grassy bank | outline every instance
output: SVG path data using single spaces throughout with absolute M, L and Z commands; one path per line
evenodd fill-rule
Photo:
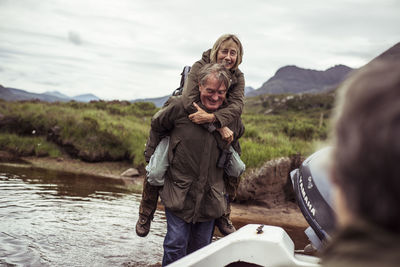
M 0 100 L 0 150 L 6 150 L 22 156 L 39 156 L 59 157 L 66 154 L 72 157 L 91 162 L 129 160 L 136 167 L 142 168 L 145 164 L 143 155 L 144 145 L 147 139 L 151 117 L 158 109 L 152 103 L 134 103 L 114 101 L 110 102 L 99 101 L 88 103 L 71 102 L 67 103 L 48 103 L 35 101 L 25 102 L 6 102 Z M 267 160 L 283 156 L 290 156 L 295 154 L 308 155 L 315 149 L 315 145 L 326 139 L 328 120 L 332 108 L 333 94 L 292 96 L 288 95 L 254 97 L 246 100 L 245 109 L 242 119 L 247 129 L 241 141 L 242 151 L 242 157 L 248 168 L 258 167 Z
M 311 154 L 317 147 L 327 139 L 327 134 L 329 126 L 329 118 L 333 107 L 334 99 L 334 94 L 289 95 L 265 95 L 246 99 L 245 108 L 243 119 L 246 129 L 243 139 L 241 142 L 243 152 L 242 157 L 244 161 L 249 168 L 257 167 L 261 165 L 266 161 L 279 157 L 286 156 L 291 156 L 297 154 L 304 156 Z
M 149 129 L 150 118 L 157 110 L 155 106 L 149 103 L 109 102 L 102 101 L 90 103 L 79 103 L 75 102 L 63 103 L 25 102 L 2 102 L 0 104 L 0 130 L 1 134 L 0 149 L 11 151 L 23 155 L 54 156 L 64 153 L 87 161 L 94 162 L 108 160 L 112 161 L 121 160 L 131 160 L 135 166 L 144 165 L 143 149 Z M 41 149 L 39 155 L 36 151 L 39 145 L 47 149 Z

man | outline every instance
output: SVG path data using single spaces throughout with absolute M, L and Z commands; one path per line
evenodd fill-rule
M 171 102 L 154 115 L 151 125 L 151 131 L 155 138 L 160 139 L 168 134 L 170 138 L 168 154 L 169 164 L 163 187 L 159 194 L 165 207 L 167 222 L 167 232 L 164 243 L 163 267 L 204 246 L 211 242 L 214 225 L 214 219 L 219 217 L 226 211 L 227 201 L 225 197 L 226 190 L 223 177 L 224 169 L 217 166 L 222 147 L 218 147 L 217 139 L 223 137 L 218 133 L 209 131 L 201 125 L 194 123 L 190 120 L 188 111 L 184 108 L 182 96 L 169 98 Z M 207 64 L 201 70 L 198 77 L 200 96 L 200 101 L 195 106 L 208 112 L 216 111 L 223 106 L 230 83 L 230 76 L 226 69 L 220 64 Z M 243 127 L 239 119 L 228 126 L 235 134 L 235 139 L 239 138 L 243 132 Z
M 378 61 L 367 65 L 345 82 L 341 89 L 341 96 L 334 125 L 334 149 L 332 161 L 331 172 L 337 217 L 340 229 L 338 234 L 327 247 L 322 258 L 323 266 L 398 266 L 400 262 L 400 172 L 399 164 L 400 160 L 400 62 L 390 61 Z
M 243 58 L 243 47 L 238 37 L 232 34 L 224 34 L 217 39 L 212 48 L 204 52 L 201 59 L 195 62 L 192 66 L 187 78 L 184 82 L 183 98 L 184 106 L 189 112 L 189 117 L 191 121 L 209 128 L 209 130 L 217 130 L 223 138 L 223 141 L 232 142 L 234 135 L 227 125 L 234 121 L 239 120 L 243 109 L 244 101 L 244 86 L 245 82 L 243 72 L 238 68 Z M 231 76 L 231 81 L 226 100 L 227 104 L 211 114 L 199 108 L 197 108 L 192 104 L 199 101 L 198 75 L 201 68 L 207 63 L 219 63 L 224 65 L 228 70 Z M 139 209 L 139 217 L 136 226 L 136 232 L 138 236 L 145 237 L 149 232 L 154 213 L 157 207 L 159 186 L 150 184 L 145 178 L 143 185 L 142 197 Z M 230 205 L 228 202 L 228 208 L 226 213 L 215 221 L 218 230 L 224 235 L 232 234 L 236 230 L 230 219 Z M 144 155 L 147 163 L 149 162 L 160 140 L 150 132 Z M 226 175 L 226 183 L 229 199 L 233 200 L 235 197 L 240 178 Z M 234 142 L 232 147 L 240 154 L 240 147 L 239 142 Z M 168 101 L 163 105 L 168 105 Z

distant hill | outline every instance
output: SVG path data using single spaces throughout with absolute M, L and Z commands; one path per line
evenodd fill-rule
M 10 101 L 37 100 L 48 102 L 67 102 L 73 100 L 79 102 L 89 102 L 93 100 L 100 100 L 98 97 L 92 94 L 85 94 L 72 97 L 67 96 L 57 91 L 46 92 L 41 94 L 36 93 L 32 93 L 24 90 L 14 88 L 10 88 L 4 87 L 0 84 L 0 99 Z
M 171 95 L 167 95 L 165 96 L 164 96 L 156 98 L 147 98 L 131 100 L 130 102 L 132 103 L 139 102 L 149 102 L 154 103 L 156 107 L 162 107 L 163 105 L 168 99 Z
M 38 100 L 48 102 L 54 102 L 58 101 L 61 102 L 65 102 L 69 100 L 52 95 L 42 94 L 32 93 L 19 89 L 3 87 L 4 86 L 0 85 L 0 98 L 5 100 L 8 101 L 13 101 L 32 100 L 36 99 Z
M 84 102 L 97 101 L 101 99 L 96 96 L 92 94 L 81 94 L 83 95 L 79 95 L 72 97 L 72 100 L 74 100 L 78 102 Z
M 249 87 L 245 87 L 244 89 L 244 93 L 246 97 L 247 95 L 255 90 L 253 87 L 247 86 Z
M 70 97 L 66 95 L 61 93 L 62 92 L 54 91 L 47 91 L 43 94 L 54 96 L 60 98 L 64 98 L 69 100 L 70 98 Z
M 378 60 L 389 60 L 400 61 L 400 42 L 396 44 L 376 57 L 367 64 L 370 64 Z
M 300 68 L 295 65 L 282 67 L 278 70 L 273 77 L 266 82 L 259 88 L 247 94 L 246 96 L 255 96 L 265 94 L 279 94 L 292 93 L 296 94 L 301 93 L 315 93 L 328 91 L 335 88 L 340 82 L 344 80 L 353 69 L 344 65 L 337 65 L 324 71 Z

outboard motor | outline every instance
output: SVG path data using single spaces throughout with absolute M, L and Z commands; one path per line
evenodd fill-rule
M 313 247 L 319 250 L 322 248 L 322 244 L 330 240 L 332 231 L 335 229 L 336 221 L 336 216 L 333 208 L 332 185 L 328 176 L 328 166 L 330 154 L 332 150 L 332 147 L 326 147 L 314 153 L 305 160 L 298 169 L 293 170 L 290 174 L 296 198 L 301 211 L 310 226 L 305 231 Z

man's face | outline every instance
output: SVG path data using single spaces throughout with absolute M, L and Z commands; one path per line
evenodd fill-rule
M 204 86 L 199 84 L 200 98 L 201 102 L 208 110 L 213 111 L 217 110 L 222 104 L 226 97 L 226 94 L 227 90 L 224 83 L 217 80 L 213 74 L 210 74 Z
M 227 69 L 231 69 L 235 64 L 237 59 L 238 53 L 238 47 L 236 43 L 231 39 L 222 43 L 217 53 L 217 63 L 223 64 Z

